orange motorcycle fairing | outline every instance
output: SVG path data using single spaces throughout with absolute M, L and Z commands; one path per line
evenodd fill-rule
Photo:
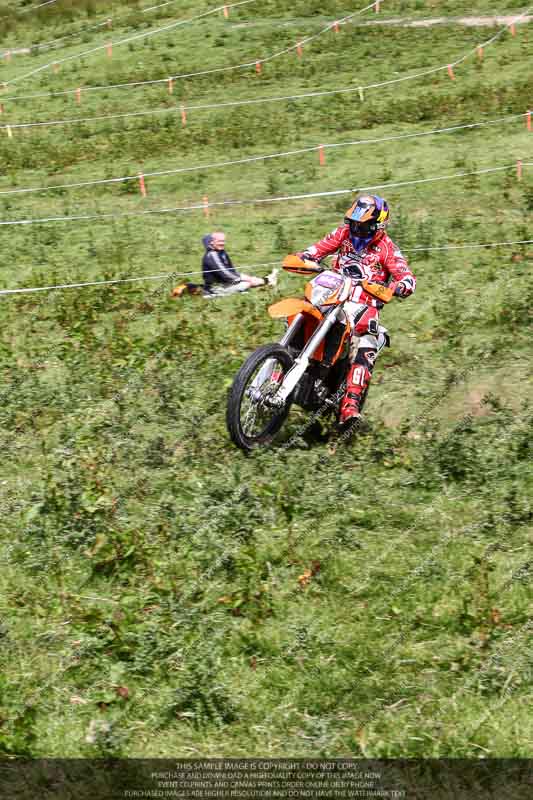
M 339 289 L 335 290 L 333 294 L 331 294 L 329 298 L 321 302 L 321 306 L 337 305 L 339 301 L 340 291 L 341 293 L 342 285 Z M 311 301 L 313 290 L 313 286 L 312 282 L 308 282 L 305 287 L 304 293 L 306 298 Z
M 387 303 L 391 301 L 394 295 L 394 286 L 386 286 L 372 282 L 364 279 L 361 283 L 362 288 L 369 294 L 378 299 L 384 303 Z
M 323 320 L 323 316 L 319 310 L 306 300 L 299 298 L 287 298 L 272 305 L 268 308 L 269 315 L 273 318 L 286 318 L 293 317 L 297 314 L 302 312 L 310 315 L 319 321 Z
M 344 349 L 346 342 L 350 335 L 350 328 L 347 324 L 345 327 L 344 333 L 340 341 L 338 349 L 334 355 L 331 360 L 331 365 L 335 364 L 341 355 Z
M 323 268 L 321 267 L 315 262 L 304 260 L 295 255 L 287 255 L 284 259 L 282 263 L 283 268 L 287 271 L 297 274 L 309 275 L 310 274 L 317 274 L 323 271 Z
M 276 318 L 286 318 L 290 325 L 298 313 L 304 313 L 304 341 L 307 342 L 316 329 L 318 324 L 323 320 L 323 316 L 318 309 L 303 299 L 287 298 L 269 307 L 268 312 L 271 317 Z M 346 322 L 344 332 L 340 340 L 336 351 L 333 356 L 328 359 L 328 363 L 332 365 L 336 362 L 343 352 L 346 340 L 350 337 L 351 328 L 348 322 Z M 313 356 L 313 361 L 322 362 L 325 355 L 325 351 L 326 341 L 324 340 L 318 346 Z
M 326 362 L 326 348 L 328 348 L 328 338 L 321 341 L 314 353 L 312 357 L 313 361 L 320 363 L 324 362 L 329 367 L 333 366 L 343 352 L 346 340 L 349 336 L 350 332 L 349 326 L 345 326 L 344 331 L 341 337 L 337 348 L 334 354 L 330 353 Z M 307 342 L 316 330 L 318 323 L 313 319 L 306 317 L 304 323 L 304 334 L 305 342 Z

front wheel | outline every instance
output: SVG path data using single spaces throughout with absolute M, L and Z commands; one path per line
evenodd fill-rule
M 280 408 L 270 403 L 271 398 L 275 395 L 289 369 L 293 366 L 293 358 L 284 347 L 277 343 L 264 345 L 256 350 L 245 362 L 237 374 L 229 392 L 226 419 L 228 431 L 233 442 L 242 449 L 248 451 L 256 447 L 267 445 L 281 428 L 287 417 L 290 407 L 290 400 Z

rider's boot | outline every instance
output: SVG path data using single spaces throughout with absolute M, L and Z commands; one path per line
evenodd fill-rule
M 347 378 L 346 386 L 346 390 L 340 406 L 339 423 L 341 427 L 345 427 L 357 421 L 361 415 L 361 402 L 368 388 L 371 378 L 371 371 L 365 366 L 354 362 L 350 368 Z

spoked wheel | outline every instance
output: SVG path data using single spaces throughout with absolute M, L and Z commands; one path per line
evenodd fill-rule
M 226 420 L 229 433 L 233 442 L 243 450 L 249 450 L 269 443 L 281 428 L 286 419 L 290 409 L 290 400 L 280 408 L 271 403 L 271 398 L 275 395 L 287 373 L 293 364 L 293 358 L 284 347 L 278 344 L 267 344 L 255 351 L 246 361 L 237 374 L 229 393 Z

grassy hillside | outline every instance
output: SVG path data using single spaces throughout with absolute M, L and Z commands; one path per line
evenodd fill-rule
M 174 273 L 166 280 L 3 296 L 1 336 L 0 751 L 3 755 L 246 756 L 531 756 L 533 731 L 531 717 L 532 372 L 531 245 L 439 250 L 450 245 L 531 240 L 533 173 L 526 165 L 518 182 L 515 160 L 530 161 L 532 136 L 523 119 L 458 132 L 326 150 L 326 165 L 320 167 L 317 152 L 145 179 L 149 196 L 142 198 L 136 181 L 0 196 L 0 221 L 106 214 L 133 216 L 0 227 L 3 289 Z M 1 51 L 62 37 L 115 14 L 112 31 L 86 30 L 57 49 L 20 54 L 2 62 L 0 81 L 15 81 L 1 92 L 0 125 L 168 108 L 167 114 L 0 132 L 0 192 L 211 164 L 319 145 L 410 134 L 524 113 L 532 103 L 528 71 L 532 25 L 523 25 L 455 68 L 455 82 L 444 72 L 366 92 L 264 104 L 189 112 L 183 128 L 178 106 L 272 97 L 374 83 L 454 61 L 498 30 L 450 24 L 431 28 L 349 25 L 306 44 L 301 60 L 295 52 L 254 68 L 188 78 L 173 85 L 84 92 L 79 107 L 73 94 L 14 100 L 8 98 L 148 79 L 238 64 L 279 51 L 356 7 L 340 0 L 255 3 L 115 48 L 110 60 L 105 49 L 17 81 L 38 66 L 211 9 L 184 0 L 144 15 L 136 3 L 61 2 L 22 15 L 23 4 L 3 3 Z M 281 334 L 265 310 L 274 299 L 301 292 L 303 281 L 284 274 L 278 287 L 207 304 L 197 297 L 173 300 L 168 291 L 186 273 L 199 270 L 202 234 L 222 227 L 235 261 L 262 275 L 287 252 L 303 248 L 340 222 L 351 195 L 211 208 L 208 221 L 201 212 L 141 214 L 202 201 L 248 200 L 425 179 L 509 165 L 504 171 L 382 189 L 392 209 L 391 234 L 409 257 L 419 282 L 416 296 L 383 312 L 393 343 L 377 364 L 363 431 L 351 441 L 314 441 L 306 429 L 306 415 L 296 409 L 278 446 L 246 457 L 229 443 L 224 424 L 226 390 L 247 353 Z M 489 2 L 389 0 L 378 18 L 495 13 Z M 520 3 L 510 0 L 498 13 L 521 13 Z

